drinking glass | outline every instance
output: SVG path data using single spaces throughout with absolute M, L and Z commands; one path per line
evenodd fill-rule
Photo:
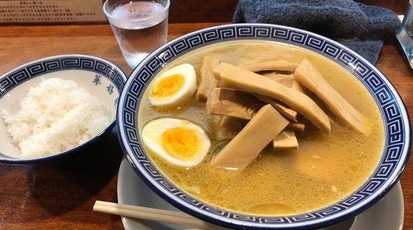
M 118 44 L 127 63 L 131 68 L 135 68 L 139 63 L 143 59 L 152 51 L 161 45 L 167 42 L 168 28 L 168 17 L 170 1 L 168 0 L 106 0 L 103 5 L 103 10 L 110 24 Z

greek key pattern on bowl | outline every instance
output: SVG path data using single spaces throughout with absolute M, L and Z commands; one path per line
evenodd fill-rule
M 395 171 L 400 170 L 406 162 L 401 162 L 402 155 L 407 153 L 405 144 L 403 143 L 406 125 L 403 119 L 404 113 L 395 101 L 395 91 L 385 84 L 385 77 L 361 57 L 338 43 L 320 36 L 297 29 L 274 25 L 246 24 L 239 24 L 205 29 L 185 36 L 181 39 L 175 40 L 160 48 L 156 55 L 152 54 L 148 56 L 148 61 L 139 72 L 136 72 L 136 76 L 130 85 L 125 98 L 123 118 L 125 122 L 125 128 L 130 146 L 139 163 L 154 180 L 166 190 L 175 195 L 177 199 L 184 204 L 182 208 L 191 212 L 189 206 L 196 206 L 209 213 L 212 219 L 219 218 L 230 221 L 238 220 L 244 223 L 261 223 L 276 224 L 282 226 L 287 226 L 291 224 L 303 223 L 316 226 L 318 220 L 336 215 L 344 210 L 348 210 L 365 202 L 372 202 L 370 195 L 380 189 L 388 189 L 386 184 L 387 178 L 391 180 L 397 177 Z M 146 84 L 163 66 L 195 48 L 206 46 L 219 41 L 244 40 L 257 39 L 282 42 L 307 48 L 335 61 L 351 72 L 374 94 L 374 98 L 385 118 L 384 122 L 389 134 L 386 138 L 384 155 L 378 168 L 371 179 L 359 189 L 357 193 L 337 204 L 309 214 L 290 217 L 275 218 L 259 217 L 250 217 L 229 212 L 217 210 L 212 207 L 193 199 L 182 193 L 176 193 L 176 188 L 157 171 L 156 167 L 149 162 L 147 156 L 142 149 L 138 140 L 138 128 L 136 123 L 138 100 L 142 95 Z
M 125 83 L 121 76 L 121 74 L 116 70 L 112 64 L 103 61 L 95 60 L 90 57 L 85 56 L 83 57 L 78 57 L 67 55 L 58 56 L 47 58 L 34 62 L 28 64 L 21 68 L 16 69 L 4 74 L 0 79 L 0 97 L 8 92 L 19 84 L 31 78 L 38 77 L 38 76 L 52 72 L 69 69 L 89 70 L 94 72 L 99 73 L 113 81 L 119 92 L 121 91 Z

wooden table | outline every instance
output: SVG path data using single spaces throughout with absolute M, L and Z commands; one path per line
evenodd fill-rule
M 80 154 L 69 158 L 46 163 L 16 165 L 0 163 L 0 229 L 101 229 L 124 229 L 120 217 L 93 212 L 92 207 L 96 200 L 116 202 L 117 174 L 122 155 L 116 135 L 112 133 L 106 138 L 104 151 L 93 146 Z M 0 26 L 0 74 L 19 65 L 38 58 L 53 55 L 71 53 L 78 53 L 92 55 L 104 58 L 116 64 L 128 74 L 132 71 L 124 61 L 109 25 L 108 24 L 95 25 L 4 26 Z M 410 117 L 413 117 L 413 77 L 398 47 L 398 43 L 385 45 L 377 66 L 390 80 L 398 90 L 404 100 L 409 111 Z M 413 229 L 413 172 L 413 164 L 408 164 L 401 179 L 405 203 L 405 219 L 404 230 Z M 169 31 L 171 38 L 205 27 L 216 25 L 216 23 L 198 23 L 196 24 L 170 24 Z

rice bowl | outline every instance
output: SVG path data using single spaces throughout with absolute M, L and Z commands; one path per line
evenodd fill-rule
M 16 68 L 0 76 L 0 84 L 4 86 L 0 96 L 0 104 L 2 111 L 0 122 L 1 129 L 0 134 L 3 142 L 0 148 L 0 161 L 19 163 L 33 162 L 56 157 L 76 151 L 94 142 L 113 128 L 115 120 L 115 111 L 118 97 L 126 79 L 126 75 L 115 65 L 103 59 L 86 55 L 69 54 L 49 57 L 37 60 Z M 33 155 L 22 156 L 18 142 L 25 140 L 26 149 L 37 153 Z M 85 121 L 95 128 L 83 129 Z M 48 83 L 50 84 L 40 89 L 41 83 Z M 37 89 L 37 93 L 32 91 L 28 96 L 29 89 Z M 67 95 L 61 92 L 62 88 L 68 90 Z M 33 135 L 33 130 L 36 130 L 37 134 Z M 28 132 L 32 132 L 30 139 Z M 6 127 L 11 127 L 8 132 Z M 69 139 L 69 134 L 74 134 Z M 7 124 L 5 118 L 9 119 Z M 35 125 L 35 128 L 29 126 L 31 125 Z M 10 124 L 14 122 L 14 127 Z M 40 147 L 40 151 L 35 149 Z

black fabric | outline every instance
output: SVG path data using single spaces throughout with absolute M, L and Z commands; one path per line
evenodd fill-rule
M 401 23 L 397 15 L 390 10 L 380 7 L 367 5 L 349 0 L 239 0 L 233 16 L 233 23 L 265 23 L 289 26 L 306 30 L 331 38 L 354 50 L 373 64 L 376 64 L 383 45 L 383 41 L 395 35 Z

